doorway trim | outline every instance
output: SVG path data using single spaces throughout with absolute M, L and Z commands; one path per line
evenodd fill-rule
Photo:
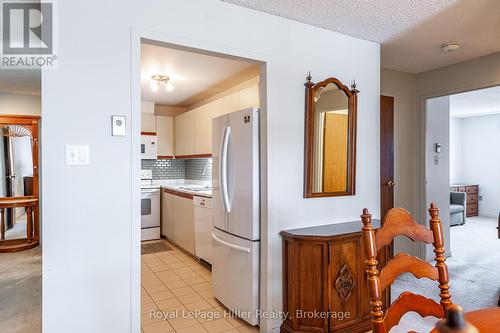
M 500 86 L 500 79 L 490 82 L 482 83 L 446 90 L 440 92 L 418 95 L 418 116 L 419 129 L 418 133 L 420 140 L 417 140 L 417 149 L 419 156 L 419 164 L 417 170 L 417 181 L 418 203 L 418 217 L 417 221 L 425 221 L 425 225 L 429 227 L 429 222 L 426 189 L 426 173 L 425 169 L 426 163 L 426 149 L 427 115 L 426 101 L 432 98 L 448 96 L 456 94 L 474 91 L 497 86 Z M 419 243 L 419 257 L 425 260 L 432 249 L 424 244 Z
M 141 332 L 141 317 L 140 313 L 141 297 L 140 293 L 141 287 L 141 259 L 140 250 L 141 238 L 140 227 L 141 223 L 140 218 L 140 144 L 141 84 L 141 44 L 142 40 L 154 41 L 167 47 L 196 51 L 203 53 L 236 59 L 245 59 L 260 64 L 259 96 L 260 102 L 260 186 L 261 190 L 260 209 L 261 222 L 260 267 L 260 310 L 265 311 L 271 311 L 273 303 L 272 280 L 268 272 L 272 271 L 272 254 L 269 250 L 270 230 L 268 223 L 267 172 L 267 84 L 268 80 L 267 65 L 271 60 L 269 56 L 244 49 L 237 49 L 232 46 L 211 43 L 207 41 L 194 40 L 187 37 L 141 29 L 132 27 L 130 33 L 130 45 L 131 49 L 130 60 L 130 105 L 131 111 L 128 131 L 131 136 L 131 227 L 131 245 L 130 262 L 131 266 L 130 287 L 130 322 L 131 332 Z M 260 332 L 272 332 L 272 319 L 267 320 L 261 319 L 260 326 Z

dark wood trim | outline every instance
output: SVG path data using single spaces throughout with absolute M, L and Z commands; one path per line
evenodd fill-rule
M 159 155 L 158 154 L 157 159 L 173 159 L 174 157 L 175 156 L 167 155 Z
M 334 77 L 330 77 L 323 81 L 316 83 L 316 84 L 308 80 L 305 84 L 305 120 L 304 143 L 304 198 L 330 197 L 355 195 L 356 163 L 356 147 L 357 107 L 357 95 L 359 92 L 354 86 L 351 90 Z M 314 98 L 316 91 L 320 88 L 325 87 L 329 84 L 334 84 L 347 95 L 348 99 L 348 155 L 347 187 L 346 191 L 330 192 L 313 192 L 313 174 L 314 142 Z
M 163 188 L 164 193 L 168 193 L 171 194 L 185 198 L 189 199 L 193 199 L 194 195 L 192 194 L 187 193 L 173 190 L 165 188 Z
M 141 132 L 141 135 L 150 136 L 155 136 L 158 134 L 155 132 Z
M 3 114 L 1 115 L 0 116 L 0 123 L 3 124 L 34 124 L 34 123 L 38 124 L 38 123 L 41 118 L 41 116 L 37 115 L 25 115 L 7 114 Z
M 175 155 L 175 158 L 178 159 L 182 159 L 199 158 L 211 158 L 212 156 L 212 154 L 192 154 L 190 155 Z
M 36 247 L 39 245 L 39 241 L 33 241 L 29 244 L 27 238 L 23 238 L 21 239 L 5 240 L 0 243 L 0 253 L 13 253 L 28 250 Z

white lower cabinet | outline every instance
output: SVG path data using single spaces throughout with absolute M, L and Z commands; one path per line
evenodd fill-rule
M 162 211 L 162 234 L 174 243 L 185 250 L 194 255 L 195 255 L 195 240 L 194 217 L 194 208 L 192 199 L 183 197 L 169 193 L 164 190 L 163 192 Z
M 174 233 L 174 242 L 185 250 L 189 252 L 194 255 L 195 253 L 195 242 L 194 219 L 194 208 L 193 204 L 192 199 L 190 199 L 178 196 L 175 196 L 174 205 L 175 203 L 174 216 L 174 222 L 175 226 Z
M 165 236 L 170 240 L 174 241 L 175 232 L 174 213 L 174 205 L 175 205 L 174 201 L 175 195 L 163 191 L 162 210 L 162 235 Z

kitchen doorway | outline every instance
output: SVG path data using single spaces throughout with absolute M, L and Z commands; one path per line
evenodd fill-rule
M 237 176 L 238 169 L 230 165 L 247 157 L 242 153 L 247 148 L 258 156 L 264 156 L 265 133 L 262 129 L 265 118 L 265 62 L 189 48 L 142 38 L 138 44 L 140 51 L 140 84 L 136 84 L 140 105 L 140 135 L 131 141 L 140 142 L 141 206 L 141 250 L 140 325 L 142 330 L 167 329 L 176 331 L 193 330 L 233 329 L 258 332 L 257 319 L 239 318 L 234 313 L 241 313 L 240 304 L 241 294 L 250 301 L 243 310 L 260 308 L 259 297 L 265 290 L 266 285 L 258 287 L 261 280 L 259 273 L 262 265 L 259 248 L 266 245 L 258 227 L 265 222 L 260 220 L 263 195 L 246 195 L 246 186 L 238 187 L 244 177 Z M 214 218 L 230 228 L 234 220 L 228 212 L 246 205 L 253 209 L 257 226 L 249 235 L 235 227 L 225 236 L 222 226 L 213 229 Z M 246 176 L 253 180 L 253 185 L 257 190 L 263 187 L 261 169 L 265 159 L 249 159 Z M 248 271 L 248 281 L 242 281 L 231 290 L 230 275 L 238 270 L 238 264 Z M 241 258 L 227 261 L 232 270 L 211 270 L 221 252 L 228 258 Z M 219 143 L 212 147 L 218 136 L 212 124 L 215 118 L 221 119 L 222 129 Z M 158 318 L 158 313 L 169 313 L 173 314 L 171 318 Z M 236 201 L 249 196 L 257 201 Z M 212 210 L 224 211 L 224 216 L 217 216 Z M 155 223 L 157 212 L 159 207 L 159 223 Z M 247 132 L 243 129 L 253 124 Z

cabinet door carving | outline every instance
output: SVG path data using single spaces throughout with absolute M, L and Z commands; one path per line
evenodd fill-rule
M 340 270 L 337 277 L 335 281 L 335 288 L 340 298 L 345 302 L 350 296 L 355 284 L 354 277 L 348 265 L 344 264 Z

